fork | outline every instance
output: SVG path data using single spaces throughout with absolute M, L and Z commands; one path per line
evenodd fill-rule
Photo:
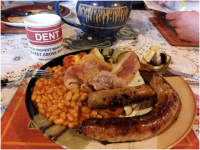
M 53 73 L 49 71 L 43 70 L 31 70 L 29 71 L 22 75 L 23 76 L 19 78 L 19 79 L 11 81 L 8 81 L 8 79 L 5 79 L 1 80 L 1 87 L 4 86 L 6 86 L 7 83 L 16 82 L 22 80 L 26 78 L 30 78 L 28 77 L 33 78 L 51 78 L 53 75 Z
M 159 69 L 155 70 L 159 73 L 157 74 L 164 75 L 172 75 L 181 76 L 194 79 L 196 80 L 200 80 L 200 77 L 198 76 L 197 76 L 190 74 L 185 73 L 173 70 L 169 68 L 165 68 L 163 69 Z

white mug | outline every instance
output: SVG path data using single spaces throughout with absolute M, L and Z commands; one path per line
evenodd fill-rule
M 62 35 L 61 20 L 60 16 L 53 14 L 37 14 L 35 15 L 31 15 L 25 18 L 24 20 L 28 42 L 32 59 L 36 61 L 47 61 L 59 56 L 63 54 L 63 42 Z

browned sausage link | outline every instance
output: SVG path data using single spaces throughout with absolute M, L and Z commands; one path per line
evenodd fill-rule
M 150 85 L 157 95 L 158 99 L 158 103 L 154 106 L 156 107 L 148 113 L 140 116 L 124 118 L 93 118 L 83 121 L 82 125 L 79 130 L 82 133 L 93 139 L 104 142 L 118 142 L 133 141 L 137 141 L 145 139 L 156 135 L 166 129 L 175 118 L 175 116 L 179 109 L 179 99 L 178 95 L 174 89 L 161 77 L 151 72 L 145 71 L 141 71 L 141 74 L 145 81 L 147 83 Z
M 89 107 L 94 109 L 101 108 L 106 108 L 110 107 L 115 106 L 119 107 L 131 104 L 132 103 L 139 103 L 144 101 L 145 100 L 150 100 L 155 93 L 154 92 L 149 85 L 144 84 L 144 85 L 139 86 L 135 87 L 131 87 L 112 89 L 99 91 L 90 93 L 87 101 Z

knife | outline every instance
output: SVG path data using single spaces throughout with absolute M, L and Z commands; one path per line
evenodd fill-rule
M 47 13 L 54 14 L 54 13 L 48 10 L 40 10 L 37 12 L 32 12 L 28 11 L 30 12 L 16 11 L 11 11 L 1 10 L 1 14 L 3 15 L 12 16 L 26 16 L 38 14 L 43 13 Z
M 27 12 L 19 11 L 11 11 L 1 10 L 1 14 L 4 15 L 11 16 L 9 15 L 16 16 L 28 16 L 34 13 L 31 12 Z
M 172 70 L 170 69 L 166 69 L 164 74 L 171 74 L 185 77 L 189 78 L 193 78 L 194 79 L 199 80 L 200 78 L 199 76 L 197 76 L 190 74 L 184 73 L 177 71 Z

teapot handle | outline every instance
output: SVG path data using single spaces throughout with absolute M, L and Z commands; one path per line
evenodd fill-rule
M 79 28 L 85 32 L 85 29 L 79 24 L 73 22 L 63 17 L 62 16 L 59 11 L 59 2 L 61 1 L 58 0 L 56 2 L 55 0 L 54 7 L 56 14 L 60 16 L 62 20 L 63 21 L 67 24 L 71 26 Z

